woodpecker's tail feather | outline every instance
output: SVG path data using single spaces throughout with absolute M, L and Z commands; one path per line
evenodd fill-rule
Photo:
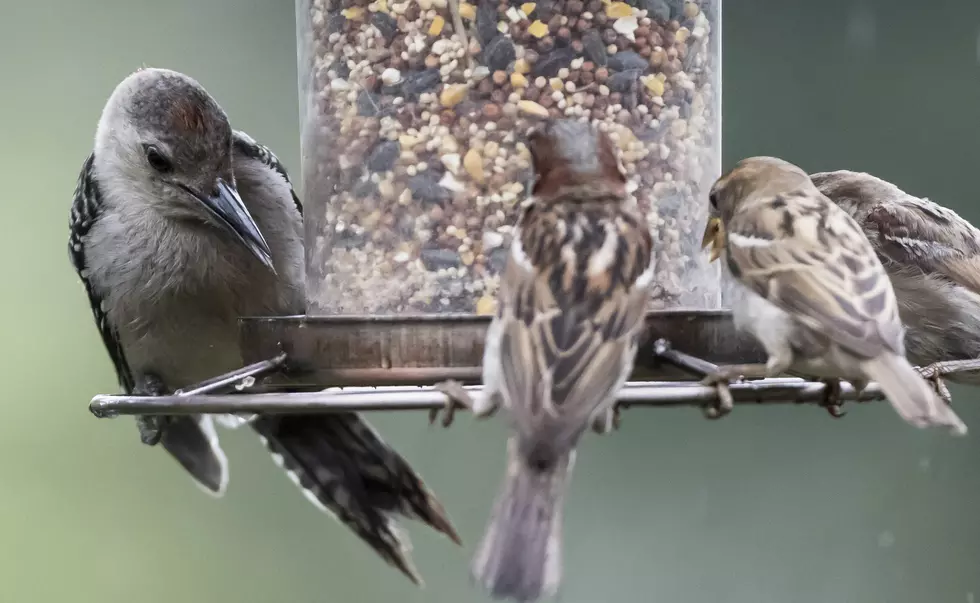
M 228 430 L 235 430 L 246 424 L 254 418 L 254 415 L 247 415 L 247 416 L 232 414 L 217 414 L 212 416 L 216 424 Z
M 546 468 L 529 466 L 518 454 L 516 443 L 513 439 L 508 444 L 507 470 L 503 487 L 495 502 L 488 526 L 471 565 L 471 575 L 496 599 L 508 598 L 524 602 L 552 596 L 557 592 L 561 581 L 562 547 L 561 539 L 563 500 L 574 462 L 574 450 L 560 457 Z
M 161 436 L 160 443 L 190 474 L 204 491 L 215 496 L 222 496 L 226 489 L 229 476 L 227 458 L 220 445 L 217 433 L 211 418 L 206 415 L 189 415 L 168 417 Z
M 920 428 L 938 426 L 948 428 L 954 435 L 966 435 L 967 427 L 949 405 L 942 400 L 933 388 L 912 366 L 905 357 L 895 354 L 883 354 L 877 358 L 864 362 L 862 366 L 867 375 L 879 384 L 893 408 L 907 423 Z
M 316 506 L 332 515 L 351 529 L 387 562 L 421 586 L 421 580 L 409 556 L 410 542 L 399 532 L 392 516 L 399 515 L 422 521 L 460 545 L 460 539 L 444 508 L 403 458 L 386 444 L 366 422 L 353 412 L 309 415 L 259 416 L 249 423 L 259 434 L 275 459 Z

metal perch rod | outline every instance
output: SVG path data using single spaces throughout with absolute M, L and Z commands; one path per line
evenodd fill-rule
M 101 418 L 120 415 L 262 413 L 300 413 L 366 411 L 427 410 L 445 408 L 446 396 L 430 387 L 393 387 L 365 387 L 331 388 L 320 392 L 211 395 L 202 392 L 199 386 L 187 393 L 165 396 L 99 395 L 94 397 L 90 405 L 91 412 Z M 625 406 L 654 406 L 658 407 L 701 406 L 718 400 L 717 389 L 692 382 L 630 382 L 623 387 L 617 397 L 619 404 Z M 771 378 L 730 384 L 730 390 L 736 404 L 787 404 L 822 403 L 826 384 L 795 378 Z M 883 400 L 884 396 L 877 384 L 872 383 L 858 396 L 851 384 L 842 381 L 840 400 L 862 402 Z M 480 392 L 481 386 L 468 386 L 467 391 Z

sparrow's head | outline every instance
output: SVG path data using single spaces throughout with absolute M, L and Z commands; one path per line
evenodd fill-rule
M 532 193 L 538 198 L 545 200 L 577 192 L 588 198 L 602 197 L 623 197 L 626 192 L 627 177 L 615 145 L 608 135 L 585 122 L 561 119 L 549 119 L 529 133 L 528 142 L 536 179 Z
M 742 205 L 755 199 L 798 190 L 802 187 L 809 188 L 814 187 L 806 172 L 797 166 L 784 160 L 772 157 L 759 156 L 743 159 L 715 182 L 709 193 L 709 217 L 702 240 L 702 248 L 711 246 L 711 261 L 715 260 L 720 256 L 725 244 L 725 227 L 738 208 Z
M 224 111 L 199 83 L 184 74 L 168 70 L 147 68 L 136 71 L 121 82 L 107 101 L 97 129 L 95 144 L 95 159 L 98 176 L 107 188 L 134 192 L 119 196 L 121 202 L 149 204 L 156 211 L 170 218 L 192 220 L 212 225 L 233 237 L 266 265 L 272 266 L 269 247 L 237 192 L 232 167 L 232 129 Z

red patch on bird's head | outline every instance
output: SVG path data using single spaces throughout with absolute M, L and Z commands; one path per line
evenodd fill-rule
M 205 123 L 205 117 L 203 109 L 194 99 L 186 98 L 180 98 L 173 104 L 170 112 L 172 125 L 178 132 L 188 134 L 203 131 Z

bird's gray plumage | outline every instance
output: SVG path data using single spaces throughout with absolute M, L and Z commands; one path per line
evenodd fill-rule
M 237 322 L 239 316 L 302 314 L 305 310 L 302 206 L 281 163 L 271 151 L 243 133 L 231 130 L 224 112 L 196 81 L 174 71 L 140 70 L 122 82 L 107 103 L 96 137 L 96 149 L 84 162 L 71 212 L 69 253 L 88 294 L 95 319 L 123 389 L 153 394 L 171 391 L 241 367 Z M 258 416 L 249 422 L 292 478 L 316 505 L 338 517 L 389 562 L 416 580 L 406 543 L 397 533 L 392 514 L 420 519 L 458 541 L 445 511 L 412 468 L 355 413 L 300 416 Z M 208 490 L 221 495 L 228 480 L 227 465 L 210 417 L 166 418 L 159 441 Z M 224 178 L 237 193 L 269 249 L 273 271 L 251 246 L 180 190 L 210 191 L 215 177 Z M 155 146 L 164 158 L 150 161 L 148 146 Z
M 77 184 L 70 214 L 69 235 L 69 258 L 81 278 L 86 290 L 98 329 L 115 368 L 120 386 L 127 391 L 131 391 L 134 386 L 132 375 L 122 351 L 115 327 L 108 321 L 101 294 L 93 289 L 93 283 L 88 277 L 85 240 L 94 222 L 98 218 L 102 202 L 98 186 L 93 169 L 94 155 L 90 155 L 84 163 Z

